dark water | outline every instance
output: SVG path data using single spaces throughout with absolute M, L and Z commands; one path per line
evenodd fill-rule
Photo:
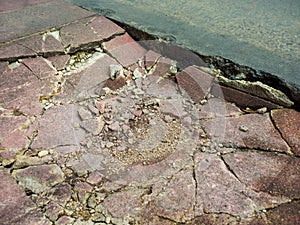
M 68 0 L 71 2 L 114 19 L 131 25 L 137 28 L 168 40 L 174 41 L 178 44 L 198 52 L 203 55 L 216 56 L 221 56 L 237 63 L 243 65 L 274 74 L 278 76 L 287 82 L 300 88 L 300 0 L 188 0 L 164 0 L 115 0 L 111 1 L 103 0 Z

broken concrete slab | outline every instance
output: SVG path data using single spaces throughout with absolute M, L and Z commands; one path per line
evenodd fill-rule
M 49 65 L 49 61 L 48 63 L 44 58 L 40 57 L 36 57 L 38 58 L 30 58 L 22 59 L 22 61 L 21 61 L 25 66 L 31 70 L 33 74 L 39 78 L 41 80 L 47 79 L 54 80 L 55 75 L 56 71 L 53 67 Z
M 46 165 L 32 166 L 22 169 L 14 170 L 12 174 L 12 175 L 19 183 L 19 185 L 30 190 L 34 193 L 39 193 L 44 192 L 50 189 L 55 185 L 60 183 L 64 181 L 64 175 L 61 169 L 55 164 L 51 164 L 53 165 Z
M 299 224 L 300 222 L 299 210 L 300 204 L 299 200 L 297 200 L 289 203 L 283 204 L 273 209 L 271 209 L 266 212 L 260 217 L 252 218 L 247 221 L 241 223 L 241 225 L 252 225 L 277 224 L 279 220 L 282 225 Z
M 12 11 L 4 12 L 0 14 L 0 26 L 6 29 L 1 32 L 0 39 L 0 43 L 7 42 L 39 32 L 55 27 L 58 27 L 71 22 L 78 19 L 84 18 L 95 14 L 93 13 L 73 5 L 62 0 L 57 1 L 51 1 L 26 7 Z M 10 24 L 10 26 L 6 26 L 6 24 Z M 27 24 L 31 24 L 31 26 L 27 26 Z M 20 17 L 23 20 L 19 20 Z
M 57 71 L 65 69 L 66 66 L 70 58 L 70 56 L 68 55 L 58 55 L 56 56 L 48 57 L 47 60 L 50 61 Z
M 158 97 L 165 99 L 174 98 L 180 98 L 180 96 L 177 89 L 176 83 L 172 80 L 167 78 L 163 78 L 159 75 L 148 75 L 146 79 L 142 81 L 142 89 L 147 93 L 150 95 Z
M 17 1 L 17 2 L 13 0 L 8 0 L 2 3 L 1 2 L 1 7 L 0 12 L 2 12 L 14 10 L 25 7 L 35 4 L 44 3 L 42 2 L 53 1 L 51 0 L 29 0 L 25 2 L 21 2 Z
M 69 52 L 74 52 L 79 49 L 87 49 L 95 47 L 99 47 L 100 43 L 105 39 L 107 39 L 114 35 L 119 34 L 124 32 L 124 30 L 109 20 L 102 16 L 97 16 L 93 17 L 85 18 L 84 19 L 77 21 L 65 26 L 60 29 L 60 36 L 63 44 L 65 48 Z
M 3 148 L 14 148 L 21 149 L 25 148 L 28 144 L 29 142 L 27 138 L 26 132 L 27 118 L 24 116 L 0 116 L 0 127 L 1 125 L 0 134 L 0 147 Z M 30 134 L 27 135 L 30 136 Z
M 295 155 L 300 156 L 300 112 L 296 111 L 292 109 L 283 109 L 279 110 L 273 110 L 271 113 L 272 119 L 273 119 L 276 126 L 278 128 L 281 133 L 283 137 L 287 142 L 291 148 L 291 151 L 295 153 Z
M 166 100 L 161 100 L 159 104 L 161 112 L 165 114 L 170 115 L 176 118 L 181 119 L 186 116 L 188 115 L 184 108 L 183 107 L 182 100 L 180 99 L 170 99 Z
M 110 75 L 109 66 L 112 64 L 119 64 L 115 60 L 106 54 L 100 53 L 101 54 L 96 54 L 95 58 L 89 62 L 88 67 L 84 67 L 79 69 L 80 70 L 71 71 L 69 75 L 66 76 L 66 82 L 61 91 L 55 98 L 59 101 L 67 102 L 72 99 L 73 102 L 75 96 L 75 100 L 81 101 L 87 99 L 92 95 L 95 95 L 95 91 L 101 91 L 103 87 L 105 81 L 109 79 L 109 73 Z
M 43 106 L 40 102 L 40 96 L 51 94 L 53 90 L 53 86 L 52 82 L 54 82 L 55 78 L 51 79 L 40 80 L 34 73 L 23 64 L 16 62 L 12 65 L 14 68 L 5 71 L 0 78 L 0 104 L 5 108 L 14 110 L 15 109 L 19 111 L 24 114 L 33 115 L 37 115 L 41 113 Z M 34 71 L 36 66 L 40 66 L 37 64 L 32 64 Z M 46 65 L 47 71 L 49 67 Z
M 226 213 L 232 215 L 237 215 L 242 216 L 249 215 L 253 214 L 255 210 L 255 206 L 250 198 L 249 198 L 242 192 L 245 192 L 245 186 L 232 174 L 227 170 L 226 166 L 223 161 L 219 158 L 210 154 L 200 153 L 195 155 L 195 170 L 197 185 L 197 192 L 196 201 L 195 216 L 200 216 L 205 213 Z
M 107 42 L 103 43 L 103 46 L 106 51 L 110 54 L 125 67 L 127 67 L 135 63 L 140 59 L 144 60 L 143 59 L 144 55 L 148 52 L 143 48 L 136 42 L 126 33 L 126 34 L 119 36 L 118 36 Z
M 58 35 L 59 39 L 59 31 L 55 31 L 42 34 L 37 34 L 24 38 L 20 40 L 14 41 L 7 44 L 3 44 L 0 48 L 0 52 L 1 54 L 0 59 L 5 60 L 12 61 L 23 58 L 34 57 L 38 55 L 47 56 L 52 56 L 56 54 L 64 54 L 64 49 L 60 41 L 61 40 L 57 40 L 55 35 Z
M 256 193 L 244 184 L 227 166 L 223 159 L 215 155 L 204 153 L 196 153 L 195 158 L 195 173 L 197 185 L 197 190 L 195 214 L 196 217 L 205 214 L 218 214 L 222 213 L 242 217 L 246 217 L 253 216 L 257 210 L 260 210 L 278 205 L 290 201 L 287 198 L 278 196 L 278 197 L 266 194 Z M 265 199 L 262 202 L 261 199 Z
M 76 105 L 64 105 L 51 108 L 45 112 L 43 116 L 38 120 L 39 127 L 38 131 L 38 135 L 33 142 L 31 147 L 34 149 L 46 149 L 53 148 L 61 146 L 73 146 L 74 150 L 77 149 L 84 135 L 84 130 L 75 127 L 79 125 L 80 120 L 77 113 L 77 109 L 78 109 Z
M 265 150 L 281 152 L 290 153 L 290 148 L 282 138 L 280 134 L 273 125 L 269 115 L 253 114 L 246 114 L 235 118 L 227 117 L 216 118 L 202 122 L 205 130 L 211 139 L 216 142 L 228 146 L 246 148 L 261 149 Z
M 243 92 L 232 88 L 223 86 L 216 83 L 215 82 L 212 86 L 211 90 L 211 94 L 216 97 L 223 99 L 230 102 L 233 102 L 238 106 L 244 109 L 249 108 L 254 110 L 259 109 L 265 107 L 267 107 L 268 110 L 280 108 L 280 105 L 274 103 L 249 94 Z
M 156 60 L 156 58 L 154 62 L 155 63 L 149 71 L 149 75 L 150 74 L 154 76 L 166 77 L 176 73 L 177 71 L 177 66 L 176 64 L 177 62 L 169 58 L 165 57 L 160 57 Z M 151 59 L 153 56 L 150 56 L 150 61 L 151 63 Z M 158 57 L 154 55 L 154 59 L 155 58 Z M 146 56 L 145 54 L 145 57 L 147 57 L 150 55 Z
M 10 221 L 7 225 L 12 223 L 16 225 L 31 224 L 36 224 L 51 225 L 53 224 L 40 210 L 36 209 L 34 210 L 33 210 L 28 213 L 20 218 L 17 219 L 13 221 Z
M 53 160 L 51 156 L 49 155 L 48 155 L 44 157 L 39 157 L 35 156 L 31 157 L 27 155 L 18 155 L 15 160 L 14 165 L 13 163 L 13 168 L 16 169 L 24 168 L 30 166 L 34 166 L 41 165 L 49 163 Z
M 194 115 L 196 119 L 209 119 L 217 117 L 235 117 L 239 116 L 243 113 L 242 112 L 235 104 L 227 102 L 221 99 L 217 98 L 209 98 L 204 104 L 199 106 L 199 111 L 193 114 Z
M 113 217 L 118 218 L 133 218 L 141 214 L 143 207 L 144 207 L 140 199 L 145 192 L 147 190 L 140 189 L 138 190 L 127 190 L 123 191 L 110 195 L 103 201 L 103 205 L 109 212 Z
M 1 60 L 5 60 L 14 61 L 20 58 L 31 57 L 32 57 L 36 56 L 36 52 L 31 49 L 30 49 L 25 46 L 19 45 L 19 44 L 15 42 L 0 46 L 0 58 Z
M 50 32 L 49 31 L 45 33 L 41 34 L 38 34 L 27 37 L 17 41 L 16 42 L 18 45 L 23 46 L 29 49 L 34 51 L 36 54 L 41 55 L 47 56 L 48 55 L 62 54 L 64 53 L 64 49 L 60 39 L 59 31 L 58 30 Z
M 183 94 L 187 97 L 191 98 L 195 103 L 199 103 L 200 101 L 206 97 L 209 92 L 214 78 L 209 74 L 202 71 L 192 66 L 191 66 L 187 68 L 186 68 L 181 72 L 176 75 L 176 79 L 178 83 L 180 89 Z
M 60 183 L 56 185 L 52 189 L 47 192 L 47 198 L 56 203 L 62 206 L 65 206 L 71 197 L 72 193 L 72 186 L 67 183 Z
M 167 184 L 162 186 L 158 185 L 154 188 L 161 189 L 150 204 L 151 212 L 161 217 L 170 219 L 170 220 L 182 223 L 186 222 L 194 218 L 194 210 L 196 197 L 195 194 L 196 182 L 193 177 L 193 172 L 190 170 L 183 170 L 173 176 Z
M 239 179 L 239 180 L 247 185 L 257 192 L 264 192 L 269 193 L 274 196 L 285 196 L 289 198 L 299 198 L 300 193 L 299 189 L 297 185 L 300 180 L 299 160 L 300 159 L 284 155 L 275 155 L 269 152 L 254 152 L 249 151 L 245 152 L 240 152 L 229 154 L 224 156 L 224 159 L 230 168 Z
M 106 87 L 114 91 L 125 86 L 126 84 L 126 77 L 122 75 L 119 76 L 113 80 L 112 79 L 108 79 L 103 86 L 104 89 Z
M 234 88 L 246 93 L 257 96 L 261 98 L 265 99 L 274 103 L 285 107 L 289 107 L 295 104 L 282 92 L 281 91 L 271 87 L 259 81 L 253 82 L 242 80 L 231 80 L 222 76 L 216 76 L 216 81 L 220 84 Z
M 240 218 L 235 216 L 224 213 L 220 213 L 216 214 L 204 214 L 200 216 L 198 216 L 194 219 L 187 223 L 189 225 L 210 224 L 209 225 L 229 224 L 239 224 Z
M 27 45 L 40 56 L 31 58 L 23 55 L 20 59 L 9 58 L 10 63 L 0 61 L 0 70 L 3 79 L 0 93 L 7 93 L 17 98 L 21 93 L 15 91 L 14 87 L 37 89 L 35 93 L 40 92 L 40 87 L 51 87 L 50 92 L 41 92 L 40 99 L 42 110 L 33 116 L 25 115 L 25 111 L 14 110 L 0 105 L 0 117 L 11 118 L 4 121 L 14 127 L 7 130 L 14 135 L 7 134 L 5 129 L 0 136 L 16 138 L 23 143 L 24 135 L 29 136 L 25 147 L 0 149 L 0 169 L 9 168 L 19 185 L 34 202 L 34 208 L 12 221 L 13 224 L 60 224 L 154 224 L 173 224 L 181 223 L 190 224 L 209 223 L 213 224 L 238 223 L 249 217 L 256 218 L 297 199 L 299 194 L 296 186 L 299 177 L 296 157 L 286 155 L 285 143 L 270 121 L 268 110 L 264 110 L 258 119 L 256 112 L 248 109 L 243 112 L 236 106 L 221 99 L 213 98 L 207 89 L 205 99 L 196 104 L 178 93 L 178 86 L 175 78 L 178 67 L 176 62 L 151 51 L 126 68 L 118 62 L 110 52 L 104 53 L 99 43 L 105 44 L 119 37 L 115 43 L 117 45 L 123 41 L 138 44 L 124 34 L 122 29 L 104 17 L 92 15 L 69 25 L 60 25 L 46 32 L 16 41 L 29 41 Z M 204 122 L 215 122 L 221 129 L 224 124 L 229 126 L 228 135 L 225 142 L 217 142 L 203 131 Z M 62 51 L 59 29 L 63 26 L 70 34 L 74 31 L 76 39 L 68 39 L 76 52 L 67 54 Z M 240 152 L 245 153 L 247 147 L 252 147 L 255 152 L 259 150 L 269 151 L 271 164 L 267 164 L 268 158 L 259 154 L 250 156 L 253 160 L 240 156 L 230 160 L 224 157 Z M 123 85 L 109 85 L 113 91 L 106 88 L 111 78 Z M 129 51 L 121 53 L 120 58 L 126 62 Z M 288 221 L 292 215 L 283 207 L 288 216 L 282 217 Z M 19 125 L 28 133 L 17 133 Z M 94 31 L 84 37 L 81 29 L 87 31 Z M 26 118 L 25 126 L 20 122 L 18 118 Z M 281 147 L 284 154 L 275 152 Z M 267 171 L 263 164 L 273 168 Z M 29 102 L 34 100 L 24 95 Z M 118 69 L 110 71 L 116 64 Z M 122 78 L 120 83 L 116 75 Z M 280 157 L 277 161 L 271 157 Z M 232 145 L 231 140 L 238 141 Z M 265 173 L 268 177 L 261 178 Z M 207 149 L 214 148 L 214 152 Z
M 12 221 L 16 221 L 25 216 L 29 212 L 35 208 L 35 204 L 27 197 L 25 193 L 18 185 L 14 179 L 10 175 L 8 170 L 0 169 L 0 180 L 1 178 L 0 187 L 1 190 L 0 195 L 0 223 L 4 225 L 8 225 L 12 223 Z

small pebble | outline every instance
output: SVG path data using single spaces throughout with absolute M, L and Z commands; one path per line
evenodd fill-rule
M 134 135 L 130 130 L 127 135 L 129 136 L 127 137 L 133 137 Z
M 105 105 L 106 105 L 104 101 L 97 101 L 96 99 L 95 104 L 95 105 L 101 114 L 103 114 L 105 111 Z
M 11 63 L 7 66 L 11 69 L 14 69 L 18 67 L 19 67 L 20 63 L 17 61 L 12 63 Z
M 134 139 L 130 138 L 128 140 L 129 145 L 130 144 L 134 144 Z
M 144 91 L 139 88 L 134 89 L 132 92 L 134 93 L 132 94 L 139 95 L 143 95 L 144 93 Z
M 126 150 L 126 147 L 124 146 L 120 146 L 116 149 L 121 152 Z
M 149 123 L 149 125 L 154 126 L 158 123 L 155 122 L 155 120 L 150 120 Z
M 119 131 L 120 130 L 120 126 L 118 121 L 116 121 L 114 122 L 108 126 L 109 129 L 113 131 Z
M 121 103 L 125 102 L 123 98 L 117 98 L 117 102 Z
M 200 104 L 203 105 L 207 103 L 207 101 L 208 100 L 204 99 L 200 101 Z
M 143 76 L 143 75 L 138 69 L 137 67 L 133 72 L 133 78 L 136 79 L 144 77 Z
M 149 110 L 147 109 L 142 109 L 142 111 L 145 115 L 149 114 Z
M 177 62 L 172 60 L 171 63 L 170 67 L 170 71 L 172 74 L 176 74 L 178 72 L 177 69 L 177 65 L 176 64 Z
M 136 110 L 134 113 L 134 115 L 138 117 L 142 115 L 143 111 L 142 113 L 142 110 Z
M 257 111 L 259 114 L 263 114 L 267 112 L 267 107 L 262 107 L 264 108 L 257 109 Z
M 111 142 L 107 142 L 109 143 L 106 143 L 106 147 L 109 148 L 113 147 L 114 145 L 115 144 Z
M 47 155 L 50 153 L 46 150 L 43 150 L 39 152 L 38 155 L 40 157 L 42 157 Z
M 102 52 L 104 51 L 100 48 L 102 47 L 98 47 L 94 49 L 96 50 L 94 51 Z
M 91 140 L 89 140 L 86 145 L 88 147 L 86 148 L 91 148 L 93 143 Z
M 167 123 L 169 123 L 173 121 L 173 118 L 171 116 L 167 115 L 166 114 L 164 118 Z
M 130 127 L 129 126 L 124 124 L 122 127 L 123 131 L 126 131 L 130 129 Z
M 94 106 L 90 104 L 89 103 L 88 108 L 89 110 L 96 115 L 99 115 L 99 111 L 98 108 L 97 108 Z
M 78 123 L 74 123 L 73 127 L 76 128 L 80 128 L 80 124 Z
M 242 124 L 239 128 L 240 131 L 247 132 L 249 130 L 247 126 L 243 125 Z
M 69 61 L 69 64 L 74 64 L 75 63 L 75 59 L 71 58 Z
M 110 78 L 113 80 L 117 78 L 119 76 L 123 76 L 123 67 L 120 65 L 111 65 L 109 66 L 110 72 Z
M 105 223 L 106 222 L 108 225 L 111 221 L 111 218 L 110 217 L 106 217 Z
M 105 142 L 101 141 L 100 143 L 100 147 L 103 149 L 104 149 L 106 145 Z

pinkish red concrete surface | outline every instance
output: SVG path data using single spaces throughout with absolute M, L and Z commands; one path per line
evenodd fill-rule
M 277 103 L 217 84 L 213 71 L 194 65 L 184 68 L 177 68 L 176 62 L 153 51 L 144 48 L 123 29 L 109 20 L 63 1 L 0 1 L 0 18 L 1 26 L 0 43 L 0 221 L 0 225 L 69 224 L 77 225 L 84 224 L 164 224 L 282 224 L 291 225 L 300 224 L 300 113 L 292 109 L 280 107 Z

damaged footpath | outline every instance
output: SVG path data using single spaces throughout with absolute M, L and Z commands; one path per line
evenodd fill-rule
M 182 66 L 177 63 L 179 55 L 173 58 L 143 47 L 145 43 L 136 42 L 122 27 L 102 16 L 97 15 L 63 1 L 39 1 L 41 3 L 2 12 L 6 18 L 26 10 L 51 20 L 51 15 L 45 16 L 43 9 L 48 8 L 56 9 L 56 13 L 70 13 L 74 16 L 61 21 L 44 22 L 25 35 L 14 33 L 0 39 L 0 125 L 0 224 L 70 224 L 74 225 L 87 224 L 154 224 L 300 224 L 300 184 L 300 112 L 296 110 L 297 103 L 282 91 L 259 82 L 228 79 L 220 69 L 210 67 L 200 58 L 193 64 Z

